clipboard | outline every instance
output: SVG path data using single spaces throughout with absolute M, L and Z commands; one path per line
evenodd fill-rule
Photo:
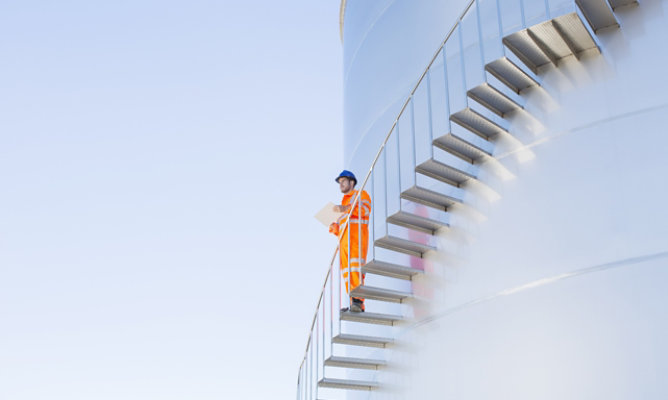
M 345 213 L 334 211 L 335 206 L 332 202 L 328 202 L 314 217 L 325 226 L 329 227 L 333 222 L 337 222 L 338 218 Z

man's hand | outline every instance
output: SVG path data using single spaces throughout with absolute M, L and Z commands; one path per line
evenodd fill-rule
M 350 205 L 337 205 L 335 206 L 334 207 L 334 211 L 344 213 L 349 211 L 350 209 Z
M 338 223 L 334 222 L 335 223 L 330 224 L 329 228 L 329 232 L 335 234 L 333 235 L 338 235 L 339 233 L 339 227 Z

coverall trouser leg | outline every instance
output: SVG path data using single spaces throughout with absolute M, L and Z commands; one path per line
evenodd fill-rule
M 346 289 L 346 294 L 364 282 L 364 274 L 361 273 L 361 267 L 366 264 L 366 258 L 368 247 L 368 225 L 362 225 L 361 230 L 361 237 L 359 234 L 360 227 L 356 224 L 351 224 L 349 228 L 353 232 L 349 236 L 347 231 L 342 237 L 340 243 L 340 266 Z M 350 236 L 350 244 L 348 239 Z

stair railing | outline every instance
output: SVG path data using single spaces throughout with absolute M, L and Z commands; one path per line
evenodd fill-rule
M 441 110 L 445 117 L 444 125 L 437 128 L 450 129 L 450 111 L 454 108 L 452 91 L 463 89 L 464 93 L 462 105 L 469 107 L 466 91 L 470 86 L 466 77 L 466 50 L 468 45 L 464 45 L 462 25 L 471 11 L 476 13 L 466 23 L 477 23 L 474 39 L 479 47 L 480 63 L 483 67 L 492 53 L 496 57 L 507 54 L 505 48 L 500 42 L 496 49 L 486 49 L 483 44 L 485 40 L 480 14 L 480 2 L 485 3 L 495 11 L 498 27 L 484 27 L 494 31 L 489 35 L 498 35 L 498 42 L 504 36 L 503 14 L 500 3 L 509 8 L 508 2 L 498 0 L 471 0 L 446 35 L 404 102 L 374 157 L 368 170 L 351 204 L 358 207 L 358 215 L 362 216 L 360 196 L 369 184 L 372 200 L 369 246 L 371 254 L 375 259 L 376 220 L 380 218 L 386 233 L 388 228 L 388 191 L 387 146 L 395 130 L 396 156 L 397 178 L 400 193 L 402 189 L 402 167 L 412 169 L 412 180 L 417 181 L 418 148 L 416 142 L 415 97 L 422 84 L 426 81 L 427 113 L 428 117 L 427 135 L 424 139 L 428 141 L 430 157 L 434 156 L 432 143 L 434 139 L 434 120 L 432 105 L 432 67 L 436 61 L 442 58 L 443 66 L 442 74 L 444 98 Z M 338 244 L 331 259 L 319 296 L 311 325 L 303 358 L 299 368 L 297 387 L 297 400 L 317 398 L 319 379 L 324 377 L 325 368 L 324 363 L 329 349 L 329 356 L 333 355 L 333 340 L 335 333 L 341 333 L 341 322 L 339 311 L 335 306 L 342 307 L 343 303 L 341 271 L 336 268 L 336 260 L 340 249 Z M 410 162 L 401 164 L 401 150 L 400 123 L 408 110 L 408 119 L 406 123 L 410 133 Z M 375 186 L 378 179 L 376 167 L 382 160 L 382 186 L 383 214 L 377 215 L 376 206 L 379 202 Z M 520 28 L 526 28 L 525 0 L 516 0 L 521 18 L 519 22 Z M 350 238 L 348 234 L 348 242 L 343 245 L 348 245 L 348 282 L 351 289 L 353 267 L 351 266 Z M 346 223 L 340 228 L 339 241 L 350 226 L 349 222 L 354 211 L 352 207 L 347 214 Z M 453 67 L 460 67 L 460 82 L 454 82 L 455 90 L 451 86 L 453 79 L 449 76 L 449 71 L 455 71 Z M 452 48 L 449 54 L 445 48 L 454 34 L 457 38 L 448 49 Z M 545 15 L 549 15 L 550 9 L 549 0 L 545 0 Z M 358 223 L 359 248 L 361 249 L 361 224 Z M 449 57 L 461 64 L 449 67 Z M 483 70 L 482 78 L 483 82 L 487 79 Z M 346 304 L 351 305 L 351 295 Z M 338 290 L 334 289 L 338 282 Z

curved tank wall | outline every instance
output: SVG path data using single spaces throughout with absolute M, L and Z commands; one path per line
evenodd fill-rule
M 548 399 L 661 399 L 668 398 L 668 387 L 662 379 L 668 374 L 668 211 L 668 76 L 665 72 L 668 54 L 661 50 L 668 35 L 668 0 L 640 0 L 640 5 L 617 12 L 621 28 L 597 33 L 595 38 L 600 49 L 577 60 L 572 57 L 541 72 L 541 87 L 521 93 L 525 110 L 507 119 L 513 137 L 497 141 L 492 162 L 485 163 L 478 169 L 479 186 L 466 187 L 463 204 L 449 209 L 449 229 L 439 231 L 436 240 L 439 250 L 414 263 L 426 273 L 412 281 L 413 300 L 402 308 L 411 321 L 393 332 L 398 342 L 390 352 L 365 352 L 370 357 L 386 357 L 391 368 L 366 375 L 382 383 L 379 391 L 350 393 L 347 398 Z M 463 1 L 396 1 L 374 2 L 348 1 L 344 26 L 345 120 L 345 165 L 365 173 L 409 91 L 465 5 Z M 368 334 L 386 334 L 385 328 L 368 327 Z M 397 283 L 396 289 L 408 289 L 411 283 Z
M 344 165 L 363 177 L 407 96 L 450 28 L 465 6 L 466 0 L 385 0 L 375 1 L 347 0 L 346 4 L 343 33 L 344 113 Z

